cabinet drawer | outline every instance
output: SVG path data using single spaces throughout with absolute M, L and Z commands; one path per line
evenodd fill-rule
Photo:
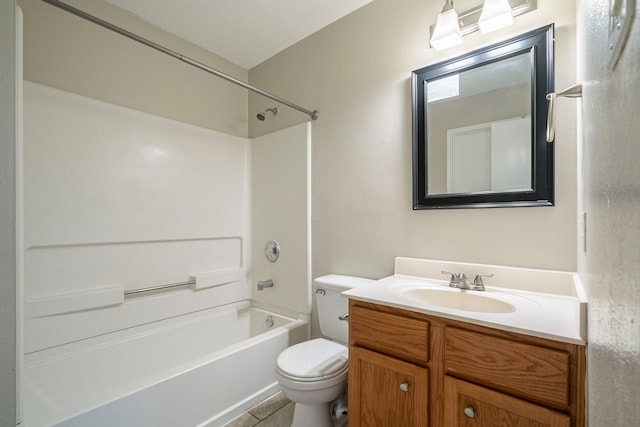
M 528 399 L 560 409 L 566 410 L 569 404 L 570 396 L 569 384 L 570 380 L 570 355 L 564 352 L 490 336 L 448 326 L 445 331 L 445 369 L 446 373 L 463 378 Z
M 544 426 L 563 427 L 569 427 L 571 423 L 570 417 L 566 415 L 532 403 L 479 386 L 471 383 L 445 376 L 445 425 L 453 427 L 458 426 L 502 426 L 506 425 L 524 427 Z
M 367 348 L 408 361 L 424 365 L 428 361 L 429 323 L 425 321 L 372 310 L 351 305 L 349 320 L 350 344 Z

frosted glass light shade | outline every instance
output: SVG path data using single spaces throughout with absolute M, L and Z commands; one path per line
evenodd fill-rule
M 454 9 L 450 9 L 442 12 L 438 15 L 430 43 L 433 48 L 439 51 L 464 43 L 460 30 L 458 18 L 458 15 Z
M 481 34 L 489 33 L 513 24 L 514 20 L 512 10 L 508 0 L 485 0 L 480 17 L 478 21 L 478 28 Z

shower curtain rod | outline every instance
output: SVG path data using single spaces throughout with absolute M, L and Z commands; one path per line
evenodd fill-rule
M 319 116 L 319 110 L 309 110 L 270 93 L 257 88 L 226 74 L 176 52 L 115 25 L 67 4 L 57 0 L 41 0 L 44 2 L 84 19 L 152 48 L 202 70 L 261 95 L 309 115 L 312 120 L 317 120 Z

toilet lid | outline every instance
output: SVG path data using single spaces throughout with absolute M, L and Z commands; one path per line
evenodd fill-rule
M 344 371 L 348 364 L 348 348 L 343 345 L 321 338 L 308 341 L 290 347 L 281 352 L 277 359 L 277 368 L 284 374 L 288 376 L 303 379 L 329 377 Z

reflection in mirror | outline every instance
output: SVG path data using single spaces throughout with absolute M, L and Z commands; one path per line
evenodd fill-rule
M 427 122 L 431 124 L 428 128 L 428 194 L 461 193 L 484 191 L 494 191 L 531 190 L 531 72 L 530 55 L 526 53 L 495 63 L 427 82 Z
M 553 146 L 545 143 L 546 94 L 553 91 L 553 26 L 549 26 L 504 42 L 437 64 L 413 72 L 414 209 L 548 205 L 553 205 Z

